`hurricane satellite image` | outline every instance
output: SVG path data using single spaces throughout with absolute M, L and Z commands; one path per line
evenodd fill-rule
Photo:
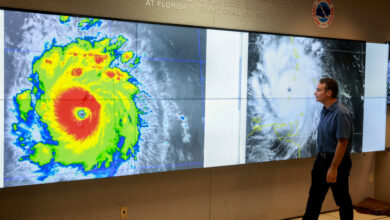
M 362 148 L 364 86 L 365 56 L 365 42 L 325 39 L 320 39 L 266 34 L 250 33 L 248 51 L 248 72 L 246 140 L 246 163 L 310 157 L 315 156 L 316 138 L 316 130 L 322 105 L 314 100 L 314 92 L 320 78 L 329 77 L 336 79 L 339 84 L 339 101 L 351 110 L 354 120 L 354 131 L 353 152 L 361 152 Z
M 5 117 L 4 126 L 4 186 L 13 186 L 126 175 L 173 170 L 203 167 L 204 105 L 203 99 L 204 93 L 206 29 L 202 29 L 89 18 L 13 11 L 4 11 L 4 33 L 5 37 L 4 72 Z

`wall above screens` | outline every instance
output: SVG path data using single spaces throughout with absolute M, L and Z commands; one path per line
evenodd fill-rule
M 384 150 L 386 109 L 386 75 L 388 45 L 368 44 L 364 42 L 243 32 L 86 18 L 3 10 L 0 15 L 0 52 L 1 76 L 4 81 L 0 106 L 4 136 L 1 136 L 0 162 L 1 186 L 5 187 L 166 171 L 311 157 L 315 155 L 316 126 L 321 108 L 320 104 L 315 102 L 313 94 L 318 81 L 321 77 L 333 77 L 340 82 L 340 101 L 351 109 L 355 117 L 354 152 Z

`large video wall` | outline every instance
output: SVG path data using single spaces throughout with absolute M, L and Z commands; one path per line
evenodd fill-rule
M 2 10 L 0 14 L 0 51 L 1 107 L 2 132 L 0 154 L 0 187 L 4 187 L 177 170 L 311 157 L 315 155 L 316 128 L 322 106 L 315 101 L 313 94 L 320 78 L 331 77 L 338 81 L 341 89 L 339 100 L 353 112 L 355 129 L 353 152 L 384 151 L 388 46 L 363 42 L 231 31 L 69 16 Z M 378 133 L 373 127 L 384 131 Z

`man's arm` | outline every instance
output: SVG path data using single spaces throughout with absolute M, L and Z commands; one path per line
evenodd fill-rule
M 344 138 L 339 138 L 338 140 L 338 144 L 337 144 L 335 153 L 330 167 L 327 173 L 327 176 L 326 181 L 329 183 L 335 183 L 337 180 L 337 169 L 341 162 L 343 158 L 347 148 L 348 144 L 348 139 Z

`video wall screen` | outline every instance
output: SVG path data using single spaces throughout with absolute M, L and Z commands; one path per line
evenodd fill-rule
M 355 129 L 353 152 L 364 152 L 384 150 L 386 109 L 388 46 L 383 44 L 368 44 L 364 42 L 255 33 L 133 22 L 17 11 L 0 10 L 0 132 L 4 134 L 0 138 L 0 187 L 6 187 L 167 171 L 311 157 L 315 155 L 316 129 L 322 105 L 316 102 L 313 94 L 319 79 L 323 77 L 334 77 L 340 84 L 340 101 L 353 112 Z
M 291 158 L 309 157 L 315 155 L 315 149 L 310 146 L 316 145 L 316 137 L 317 123 L 321 106 L 312 98 L 319 78 L 326 76 L 336 79 L 340 85 L 340 93 L 339 100 L 349 109 L 354 116 L 354 138 L 353 151 L 362 152 L 363 122 L 363 105 L 365 70 L 365 42 L 323 39 L 316 39 L 258 34 L 249 34 L 249 40 L 248 87 L 246 157 L 249 162 L 276 160 Z M 263 143 L 268 147 L 259 148 L 258 143 Z

